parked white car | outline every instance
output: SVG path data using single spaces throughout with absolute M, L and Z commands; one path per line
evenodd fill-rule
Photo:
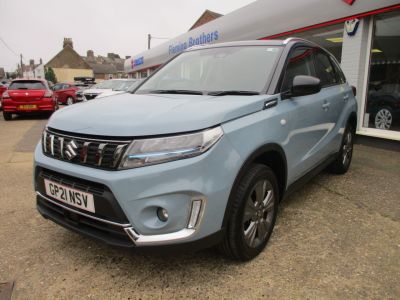
M 94 85 L 89 89 L 87 89 L 82 92 L 83 100 L 84 101 L 90 100 L 118 94 L 121 94 L 133 89 L 141 82 L 137 79 L 110 79 L 112 80 L 107 80 Z

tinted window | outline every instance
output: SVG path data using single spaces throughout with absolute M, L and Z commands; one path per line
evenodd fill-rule
M 333 67 L 331 63 L 330 59 L 328 55 L 320 51 L 318 51 L 315 56 L 315 67 L 317 76 L 321 81 L 321 86 L 324 87 L 337 84 L 339 83 L 339 80 L 336 75 Z
M 337 79 L 337 81 L 341 84 L 345 83 L 346 81 L 346 79 L 342 71 L 337 63 L 332 58 L 330 59 L 334 69 L 335 75 Z
M 46 89 L 45 85 L 42 82 L 38 81 L 14 81 L 16 82 L 12 82 L 9 88 L 11 90 L 39 90 Z
M 283 81 L 281 91 L 287 91 L 291 89 L 294 77 L 300 75 L 315 76 L 313 61 L 313 49 L 307 48 L 297 48 L 290 54 Z

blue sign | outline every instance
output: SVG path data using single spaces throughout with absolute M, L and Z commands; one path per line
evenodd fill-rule
M 134 59 L 132 58 L 131 64 L 132 70 L 135 66 L 136 67 L 143 64 L 144 62 L 144 57 L 143 56 L 136 59 Z
M 212 31 L 214 32 L 206 33 L 202 33 L 198 36 L 193 37 L 189 37 L 187 41 L 178 43 L 179 44 L 171 45 L 169 47 L 169 55 L 174 55 L 179 53 L 190 47 L 204 44 L 211 43 L 218 40 L 219 38 L 219 32 L 217 31 Z

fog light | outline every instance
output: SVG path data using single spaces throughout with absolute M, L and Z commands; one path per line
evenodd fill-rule
M 202 202 L 201 200 L 194 200 L 192 203 L 192 205 L 190 217 L 189 222 L 187 228 L 190 229 L 194 229 L 197 224 L 198 219 L 200 214 Z
M 159 207 L 157 210 L 157 215 L 160 220 L 160 221 L 165 222 L 168 220 L 168 211 L 164 208 Z

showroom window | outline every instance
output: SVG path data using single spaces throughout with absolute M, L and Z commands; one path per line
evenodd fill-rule
M 306 39 L 315 43 L 323 47 L 335 56 L 335 57 L 340 63 L 341 61 L 342 50 L 343 40 L 344 26 L 343 22 L 338 24 L 332 25 L 320 28 L 308 30 L 303 32 L 292 34 L 287 35 L 278 37 L 277 39 L 284 39 L 290 37 L 296 37 Z
M 374 128 L 384 130 L 400 131 L 400 12 L 396 11 L 375 16 L 372 42 L 367 99 L 364 120 L 364 127 Z

